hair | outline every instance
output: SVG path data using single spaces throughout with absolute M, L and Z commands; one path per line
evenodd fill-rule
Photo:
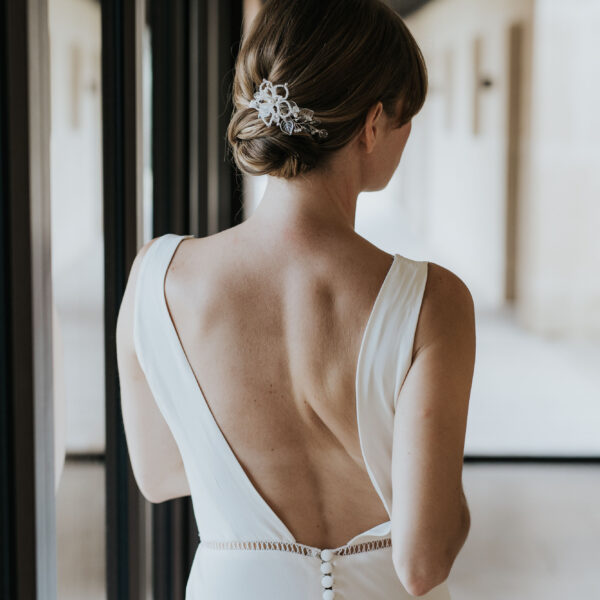
M 241 46 L 236 62 L 232 96 L 233 112 L 227 131 L 227 138 L 236 164 L 242 172 L 253 175 L 267 174 L 288 179 L 317 168 L 326 168 L 333 153 L 347 144 L 362 130 L 369 109 L 380 100 L 386 113 L 400 128 L 422 109 L 427 93 L 427 71 L 424 58 L 414 38 L 399 15 L 380 0 L 267 0 L 255 18 Z M 301 108 L 310 108 L 328 135 L 322 138 L 305 131 L 288 135 L 277 126 L 268 126 L 259 118 L 257 110 L 248 106 L 264 77 L 274 84 L 288 83 L 289 97 Z

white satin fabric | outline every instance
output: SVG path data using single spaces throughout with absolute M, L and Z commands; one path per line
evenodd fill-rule
M 179 447 L 188 479 L 195 516 L 201 541 L 195 556 L 186 589 L 186 600 L 332 600 L 401 600 L 412 598 L 398 579 L 392 562 L 391 521 L 386 521 L 355 536 L 324 561 L 320 549 L 297 543 L 292 534 L 257 491 L 239 463 L 212 415 L 197 383 L 169 314 L 164 293 L 165 274 L 178 244 L 187 237 L 168 233 L 155 240 L 143 258 L 136 286 L 134 336 L 136 353 L 154 397 Z M 427 262 L 412 260 L 396 254 L 375 301 L 364 332 L 357 365 L 356 386 L 356 406 L 361 449 L 371 480 L 390 516 L 392 503 L 391 461 L 392 451 L 393 419 L 399 392 L 411 362 L 414 335 L 427 276 Z M 425 600 L 450 600 L 449 592 L 445 581 L 421 598 Z M 323 579 L 329 570 L 333 580 Z

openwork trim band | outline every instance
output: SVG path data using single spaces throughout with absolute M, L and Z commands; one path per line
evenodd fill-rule
M 200 546 L 208 549 L 225 550 L 275 550 L 291 552 L 301 554 L 305 556 L 319 556 L 322 549 L 298 543 L 275 541 L 234 541 L 202 540 Z M 333 554 L 342 556 L 375 550 L 391 546 L 392 542 L 391 538 L 383 538 L 379 539 L 345 546 L 330 550 Z

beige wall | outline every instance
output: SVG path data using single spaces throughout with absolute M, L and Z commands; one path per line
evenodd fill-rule
M 498 308 L 506 302 L 506 224 L 508 117 L 508 31 L 511 23 L 520 22 L 526 27 L 531 21 L 532 1 L 526 0 L 435 0 L 406 20 L 422 50 L 429 69 L 430 89 L 426 104 L 415 120 L 403 170 L 405 194 L 410 204 L 421 205 L 423 228 L 430 258 L 456 272 L 469 286 L 480 308 Z M 488 77 L 492 86 L 476 88 L 475 41 L 480 38 L 480 77 Z M 477 103 L 479 116 L 478 129 L 474 129 L 474 113 Z
M 530 178 L 524 184 L 523 234 L 521 238 L 523 267 L 520 271 L 520 318 L 525 325 L 541 332 L 600 337 L 600 55 L 598 32 L 600 28 L 600 1 L 589 0 L 566 3 L 549 0 L 536 0 L 533 16 L 533 72 L 531 106 L 531 133 L 527 143 L 530 166 Z
M 600 83 L 596 76 L 600 71 L 597 31 L 600 27 L 600 2 L 593 0 L 564 3 L 547 0 L 435 0 L 406 20 L 422 49 L 429 67 L 431 90 L 424 109 L 414 120 L 413 134 L 400 170 L 405 204 L 421 207 L 418 219 L 429 255 L 461 276 L 470 287 L 480 308 L 499 308 L 512 298 L 512 280 L 518 324 L 539 334 L 600 337 L 600 179 Z M 508 172 L 509 116 L 509 26 L 521 22 L 524 28 L 521 68 L 520 126 L 515 149 L 518 178 L 514 220 L 506 219 L 509 202 Z M 474 38 L 481 37 L 481 73 L 491 78 L 492 86 L 480 92 L 480 131 L 473 132 L 474 92 Z M 514 247 L 507 241 L 513 233 L 517 237 Z
M 104 448 L 103 270 L 101 100 L 101 13 L 99 3 L 92 0 L 52 0 L 49 5 L 51 111 L 51 199 L 53 291 L 56 308 L 55 330 L 61 338 L 54 358 L 55 378 L 61 382 L 60 391 L 66 412 L 56 416 L 61 419 L 60 427 L 66 427 L 66 448 L 68 452 L 101 452 Z
M 425 54 L 430 73 L 431 91 L 422 112 L 413 120 L 413 131 L 398 173 L 401 183 L 396 192 L 408 218 L 421 233 L 425 256 L 453 270 L 467 282 L 475 297 L 477 322 L 477 351 L 465 445 L 466 454 L 598 455 L 598 364 L 600 348 L 596 340 L 567 339 L 588 336 L 598 339 L 600 312 L 600 203 L 600 102 L 599 1 L 558 2 L 554 0 L 435 0 L 406 20 Z M 473 132 L 474 75 L 473 39 L 482 39 L 481 71 L 493 84 L 480 92 L 480 132 Z M 520 66 L 521 95 L 513 103 L 510 52 L 510 30 L 515 23 L 522 23 L 523 39 Z M 521 114 L 519 127 L 509 127 L 515 114 Z M 516 166 L 517 180 L 509 178 L 509 165 Z M 447 52 L 451 52 L 454 60 L 448 69 Z

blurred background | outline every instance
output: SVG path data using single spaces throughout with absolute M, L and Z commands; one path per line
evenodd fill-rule
M 413 120 L 412 131 L 398 170 L 385 190 L 360 195 L 355 229 L 383 250 L 441 264 L 462 277 L 474 296 L 477 325 L 477 353 L 465 447 L 464 484 L 472 515 L 471 532 L 448 580 L 453 600 L 551 600 L 600 598 L 600 214 L 600 0 L 388 0 L 406 22 L 423 51 L 429 72 L 429 95 L 422 110 Z M 230 110 L 227 95 L 240 34 L 260 8 L 261 0 L 150 0 L 144 1 L 48 0 L 49 146 L 53 336 L 54 442 L 57 587 L 60 600 L 126 598 L 118 590 L 128 588 L 131 598 L 181 598 L 197 536 L 188 499 L 151 506 L 130 490 L 125 498 L 119 490 L 131 477 L 122 445 L 111 338 L 118 298 L 132 253 L 144 242 L 167 231 L 208 235 L 247 218 L 260 201 L 267 177 L 241 177 L 225 156 L 224 133 Z

